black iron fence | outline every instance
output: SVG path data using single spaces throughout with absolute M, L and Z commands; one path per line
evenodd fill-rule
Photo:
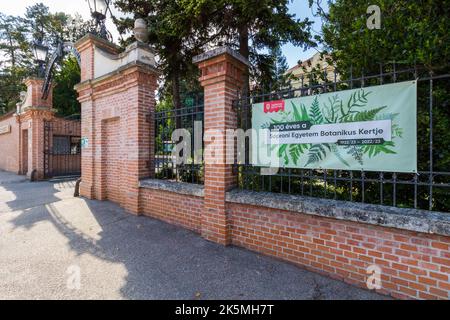
M 77 176 L 81 175 L 81 122 L 78 120 L 72 120 L 72 118 L 62 119 L 55 118 L 53 121 L 48 121 L 44 122 L 44 134 L 43 138 L 44 150 L 44 177 L 49 178 L 61 176 Z
M 159 179 L 170 180 L 199 184 L 203 184 L 204 180 L 204 176 L 203 172 L 204 166 L 201 158 L 201 154 L 195 154 L 196 141 L 195 127 L 197 130 L 197 139 L 201 144 L 197 152 L 201 152 L 203 148 L 202 138 L 204 114 L 203 96 L 195 96 L 189 99 L 185 99 L 185 103 L 181 108 L 175 109 L 171 106 L 159 105 L 155 113 L 155 157 L 154 161 L 155 171 L 155 178 Z M 177 164 L 176 157 L 174 149 L 178 143 L 184 141 L 180 136 L 176 140 L 172 140 L 172 135 L 176 129 L 182 129 L 189 133 L 188 142 L 185 146 L 190 146 L 190 154 L 186 154 L 184 163 Z M 182 151 L 177 155 L 183 157 Z
M 336 70 L 319 74 L 304 75 L 300 80 L 299 88 L 289 88 L 275 92 L 256 92 L 246 97 L 241 97 L 234 102 L 238 115 L 239 128 L 246 130 L 251 128 L 252 104 L 266 101 L 292 98 L 317 94 L 418 79 L 417 113 L 418 173 L 375 172 L 343 170 L 324 170 L 281 168 L 274 175 L 261 175 L 260 167 L 252 166 L 248 156 L 250 150 L 249 141 L 246 141 L 246 158 L 244 162 L 235 164 L 235 170 L 237 170 L 240 188 L 258 191 L 267 191 L 374 204 L 450 212 L 450 74 L 437 74 L 416 68 L 400 70 L 394 64 L 383 68 L 379 74 L 354 76 L 351 72 L 348 79 L 343 79 Z

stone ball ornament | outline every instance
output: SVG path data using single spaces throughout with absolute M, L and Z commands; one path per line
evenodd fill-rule
M 134 36 L 137 41 L 145 43 L 148 42 L 149 34 L 147 27 L 147 24 L 145 20 L 141 18 L 137 19 L 135 21 L 133 32 Z

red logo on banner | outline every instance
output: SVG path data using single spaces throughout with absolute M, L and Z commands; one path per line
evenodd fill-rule
M 285 101 L 283 100 L 274 100 L 276 101 L 272 101 L 264 102 L 264 111 L 265 113 L 269 113 L 283 111 L 285 110 Z

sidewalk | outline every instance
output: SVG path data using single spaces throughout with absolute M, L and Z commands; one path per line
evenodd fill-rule
M 74 182 L 53 183 L 47 182 L 22 182 L 0 171 L 0 299 L 207 299 L 385 299 L 386 297 L 302 269 L 290 264 L 234 247 L 225 247 L 206 241 L 192 232 L 146 217 L 137 217 L 126 213 L 115 204 L 72 197 Z M 79 290 L 75 277 L 79 271 Z
M 20 175 L 0 170 L 0 185 L 6 184 L 19 182 L 23 182 L 28 181 L 26 177 L 27 176 Z

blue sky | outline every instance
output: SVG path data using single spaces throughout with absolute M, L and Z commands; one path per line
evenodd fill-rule
M 89 10 L 85 0 L 13 0 L 0 0 L 0 12 L 13 15 L 23 15 L 25 12 L 25 8 L 39 2 L 41 2 L 50 7 L 50 11 L 54 12 L 59 11 L 70 13 L 78 12 L 86 19 L 90 18 Z M 308 0 L 291 0 L 289 6 L 290 12 L 295 14 L 297 18 L 303 19 L 307 17 L 315 22 L 313 29 L 316 32 L 320 32 L 321 26 L 320 19 L 314 17 L 308 4 Z M 301 48 L 297 48 L 290 44 L 287 44 L 282 48 L 290 68 L 296 65 L 298 60 L 305 60 L 312 56 L 317 51 L 314 49 L 310 49 L 305 51 Z M 108 28 L 117 39 L 118 35 L 114 25 L 110 19 L 108 19 L 107 24 Z M 120 13 L 113 9 L 114 15 L 120 15 Z
M 296 18 L 303 19 L 308 18 L 314 22 L 313 28 L 313 36 L 321 31 L 321 20 L 313 16 L 311 8 L 309 7 L 308 0 L 293 0 L 289 6 L 290 12 L 296 15 Z M 303 48 L 295 47 L 291 44 L 287 44 L 282 47 L 283 54 L 287 57 L 286 58 L 290 68 L 296 65 L 298 60 L 305 60 L 309 58 L 317 52 L 317 49 L 309 49 L 305 51 Z

